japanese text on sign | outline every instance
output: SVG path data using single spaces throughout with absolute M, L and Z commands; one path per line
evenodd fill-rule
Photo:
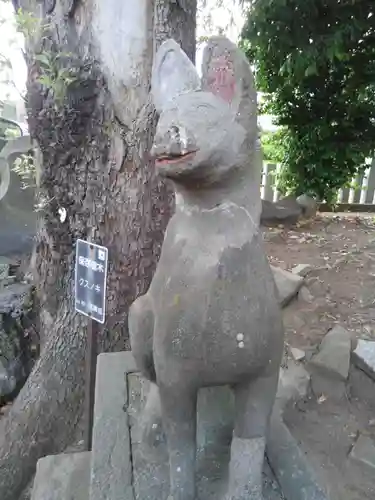
M 90 269 L 104 273 L 104 265 L 90 259 L 80 256 L 79 259 L 79 265 L 81 265 Z
M 75 309 L 79 312 L 101 323 L 104 323 L 105 315 L 106 281 L 108 258 L 108 252 L 107 248 L 82 240 L 77 240 L 75 278 Z

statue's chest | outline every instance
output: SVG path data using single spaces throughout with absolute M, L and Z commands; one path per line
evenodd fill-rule
M 257 233 L 254 232 L 254 227 L 246 212 L 237 209 L 234 213 L 226 211 L 199 214 L 194 217 L 175 217 L 168 228 L 163 246 L 161 258 L 154 278 L 152 287 L 157 293 L 169 298 L 170 295 L 187 296 L 203 297 L 220 291 L 223 287 L 228 290 L 246 284 L 246 275 L 250 272 L 254 250 L 257 254 L 256 245 Z

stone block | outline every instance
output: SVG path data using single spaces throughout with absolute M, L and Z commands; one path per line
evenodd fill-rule
M 234 400 L 233 393 L 227 385 L 219 387 L 204 388 L 199 391 L 197 405 L 197 500 L 215 500 L 224 498 L 227 487 L 229 454 L 233 431 L 234 417 Z M 168 498 L 169 490 L 169 473 L 168 456 L 165 438 L 160 438 L 157 443 L 156 450 L 144 445 L 142 441 L 142 419 L 150 392 L 150 384 L 137 373 L 128 374 L 128 387 L 129 399 L 128 403 L 129 421 L 131 429 L 131 442 L 134 492 L 136 500 L 156 500 Z M 264 500 L 282 500 L 282 495 L 266 458 L 264 466 Z
M 297 400 L 306 396 L 307 394 L 310 382 L 310 375 L 302 365 L 294 363 L 293 361 L 288 361 L 288 368 L 281 368 L 280 372 L 278 388 L 276 398 L 275 409 L 283 411 L 287 403 L 292 400 Z
M 316 201 L 316 200 L 305 194 L 298 196 L 296 201 L 302 208 L 303 216 L 307 218 L 310 218 L 315 217 L 318 209 L 318 205 Z
M 100 354 L 98 357 L 95 396 L 94 419 L 90 489 L 90 500 L 133 500 L 131 449 L 127 408 L 128 400 L 127 374 L 136 370 L 134 360 L 130 352 Z
M 89 500 L 89 487 L 90 465 L 90 452 L 63 454 L 44 457 L 38 461 L 36 473 L 32 493 L 31 500 Z
M 310 363 L 313 368 L 318 370 L 321 373 L 330 377 L 345 381 L 348 377 L 350 364 L 351 344 L 351 334 L 341 326 L 337 325 L 333 329 L 329 331 L 320 344 L 319 352 L 312 359 Z
M 340 380 L 336 378 L 331 378 L 317 371 L 314 371 L 311 377 L 311 386 L 313 394 L 317 399 L 324 398 L 322 399 L 328 398 L 332 400 L 337 402 L 346 395 L 346 385 L 344 380 Z
M 17 380 L 7 369 L 5 360 L 0 357 L 0 398 L 8 395 L 12 393 L 16 388 Z M 1 330 L 0 333 L 1 336 Z
M 9 276 L 1 280 L 0 281 L 0 288 L 6 287 L 12 285 L 16 283 L 17 277 L 15 276 Z
M 368 436 L 360 435 L 358 439 L 352 449 L 350 453 L 350 458 L 357 462 L 364 464 L 369 467 L 375 471 L 375 444 L 373 440 Z
M 292 356 L 295 361 L 302 361 L 306 356 L 306 352 L 303 350 L 297 348 L 293 348 L 293 346 L 290 350 Z
M 282 420 L 281 416 L 274 412 L 271 417 L 266 452 L 273 471 L 281 487 L 284 497 L 288 500 L 328 500 L 327 496 L 317 481 L 314 473 L 307 461 L 306 457 Z
M 306 286 L 302 286 L 299 291 L 298 294 L 298 300 L 302 302 L 308 303 L 312 303 L 314 299 L 313 295 L 311 294 L 309 290 Z
M 17 283 L 0 290 L 0 314 L 8 314 L 12 312 L 16 312 L 22 309 L 25 299 L 30 292 L 32 287 L 30 284 L 25 284 Z
M 26 253 L 32 249 L 33 243 L 33 239 L 36 234 L 37 215 L 34 209 L 35 201 L 35 192 L 34 188 L 22 189 L 22 181 L 20 177 L 12 168 L 15 159 L 24 153 L 26 153 L 32 149 L 30 137 L 26 135 L 8 141 L 8 142 L 0 152 L 0 255 L 5 256 L 18 255 Z
M 0 281 L 4 280 L 4 279 L 8 278 L 10 266 L 9 261 L 8 259 L 4 257 L 0 257 Z
M 295 266 L 294 266 L 291 271 L 292 273 L 300 276 L 305 277 L 311 272 L 313 268 L 311 265 L 307 264 L 299 264 Z
M 360 339 L 358 341 L 356 349 L 353 352 L 353 360 L 356 366 L 364 371 L 368 375 L 375 380 L 375 341 L 371 341 Z
M 304 282 L 304 278 L 302 277 L 274 266 L 271 266 L 276 284 L 279 296 L 280 305 L 284 307 L 295 297 Z
M 292 202 L 288 200 L 283 200 L 279 202 L 274 203 L 266 200 L 262 200 L 262 208 L 261 217 L 260 221 L 262 225 L 267 226 L 273 226 L 281 224 L 288 226 L 293 225 L 297 223 L 302 213 L 302 208 L 296 201 Z
M 32 364 L 32 346 L 30 337 L 25 339 L 23 330 L 19 328 L 18 319 L 23 313 L 28 314 L 28 302 L 30 297 L 31 285 L 26 285 L 18 283 L 2 287 L 4 280 L 0 282 L 0 352 L 1 356 L 0 363 L 0 396 L 9 396 L 16 390 L 29 374 Z
M 123 500 L 155 500 L 166 497 L 169 491 L 168 464 L 165 439 L 161 439 L 157 450 L 158 460 L 150 460 L 148 447 L 144 448 L 141 438 L 142 413 L 148 401 L 149 389 L 150 384 L 137 373 L 131 353 L 119 353 L 118 363 L 127 374 L 125 383 L 127 387 L 126 396 L 117 395 L 124 400 L 129 416 L 130 436 L 130 446 L 129 453 L 114 457 L 110 464 L 111 468 L 117 470 L 117 459 L 133 468 L 131 480 L 134 490 L 131 495 L 126 485 L 129 478 L 127 468 L 123 477 Z M 229 455 L 234 413 L 233 394 L 229 387 L 224 386 L 201 390 L 198 396 L 197 412 L 197 454 L 198 500 L 215 500 L 225 496 Z M 265 500 L 327 500 L 324 491 L 319 485 L 303 453 L 283 422 L 279 409 L 275 408 L 271 420 L 264 471 L 264 490 L 263 495 Z M 281 370 L 278 394 L 278 400 L 288 401 L 302 397 L 306 394 L 309 382 L 309 375 L 303 367 L 292 362 L 287 370 Z M 108 358 L 105 363 L 101 362 L 101 369 L 108 368 L 107 377 L 113 379 L 112 369 L 115 364 Z M 109 496 L 104 489 L 102 494 L 91 498 L 105 500 L 119 497 Z M 107 464 L 103 462 L 103 469 L 109 474 Z M 284 490 L 282 494 L 274 475 Z

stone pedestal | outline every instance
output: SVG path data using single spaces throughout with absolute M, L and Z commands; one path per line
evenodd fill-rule
M 89 489 L 90 453 L 88 452 L 64 454 L 44 457 L 38 461 L 36 475 L 32 493 L 31 500 L 89 500 Z
M 91 461 L 90 500 L 167 500 L 169 488 L 169 470 L 166 443 L 159 424 L 155 430 L 156 444 L 149 447 L 142 440 L 143 411 L 150 385 L 138 372 L 131 352 L 99 354 L 97 370 L 93 443 Z M 302 367 L 297 366 L 286 373 L 281 372 L 279 387 L 267 443 L 267 455 L 264 466 L 264 500 L 327 500 L 296 442 L 282 421 L 282 412 L 287 402 L 304 396 L 310 378 Z M 198 500 L 223 500 L 227 487 L 229 452 L 232 435 L 234 408 L 232 391 L 227 387 L 215 387 L 201 390 L 198 397 L 197 448 Z
M 229 455 L 233 427 L 234 403 L 231 390 L 226 386 L 201 390 L 198 397 L 197 450 L 198 500 L 219 500 L 224 499 L 227 487 Z M 150 384 L 137 373 L 127 374 L 128 384 L 128 409 L 133 470 L 133 481 L 135 500 L 167 500 L 169 491 L 169 474 L 167 450 L 163 435 L 159 431 L 158 447 L 150 449 L 142 442 L 141 435 L 142 411 L 146 401 Z M 282 499 L 280 490 L 268 464 L 266 460 L 264 470 L 264 500 L 278 500 Z

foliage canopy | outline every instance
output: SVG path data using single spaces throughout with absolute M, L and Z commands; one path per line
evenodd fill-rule
M 284 144 L 284 173 L 281 187 L 299 194 L 304 192 L 332 202 L 335 191 L 343 185 L 364 165 L 366 157 L 373 156 L 375 148 L 375 5 L 373 0 L 253 0 L 248 11 L 247 21 L 243 30 L 241 44 L 248 57 L 255 67 L 258 90 L 266 92 L 264 111 L 277 116 L 277 123 L 287 128 Z

